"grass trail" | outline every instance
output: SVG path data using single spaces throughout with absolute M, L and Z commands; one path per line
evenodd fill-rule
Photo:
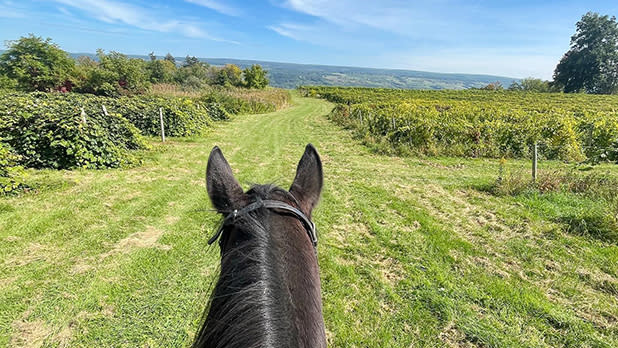
M 63 347 L 74 346 L 183 347 L 189 344 L 205 307 L 219 252 L 206 244 L 218 218 L 211 210 L 204 186 L 204 170 L 209 150 L 219 144 L 242 184 L 273 182 L 288 188 L 305 144 L 311 141 L 321 153 L 325 174 L 325 191 L 314 218 L 320 232 L 319 256 L 329 345 L 335 347 L 421 347 L 526 346 L 535 347 L 580 346 L 603 347 L 618 346 L 618 246 L 590 238 L 567 234 L 555 217 L 594 207 L 595 202 L 568 203 L 568 197 L 559 195 L 510 197 L 494 197 L 478 189 L 494 181 L 498 172 L 498 161 L 489 160 L 400 158 L 375 155 L 325 118 L 332 105 L 321 100 L 295 98 L 293 107 L 271 114 L 240 116 L 230 122 L 220 124 L 210 135 L 197 139 L 174 139 L 148 153 L 143 167 L 123 170 L 33 171 L 30 180 L 41 187 L 39 192 L 0 200 L 0 347 Z M 514 161 L 510 168 L 520 168 L 528 164 Z

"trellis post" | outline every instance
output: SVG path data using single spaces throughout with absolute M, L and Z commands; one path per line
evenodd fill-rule
M 532 176 L 533 182 L 536 182 L 537 178 L 537 171 L 538 151 L 538 143 L 536 142 L 535 141 L 533 150 L 532 167 Z
M 83 124 L 86 124 L 87 123 L 85 109 L 84 111 L 84 107 L 81 107 L 81 114 L 80 112 L 81 119 Z
M 165 137 L 164 124 L 163 117 L 162 108 L 159 108 L 159 114 L 161 130 L 161 136 L 162 142 L 165 142 Z

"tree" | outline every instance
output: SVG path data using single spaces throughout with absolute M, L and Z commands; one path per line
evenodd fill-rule
M 217 74 L 215 83 L 222 86 L 235 86 L 239 87 L 243 85 L 242 76 L 242 72 L 240 68 L 236 65 L 232 64 L 228 64 L 221 68 L 220 68 Z
M 155 83 L 166 83 L 173 82 L 176 72 L 176 64 L 166 59 L 162 60 L 158 60 L 152 51 L 149 55 L 150 61 L 146 63 L 146 68 L 148 72 L 149 76 L 150 82 Z
M 80 58 L 78 62 L 78 69 L 81 79 L 78 91 L 100 95 L 113 96 L 124 94 L 132 94 L 141 93 L 149 88 L 148 74 L 146 68 L 146 62 L 141 59 L 132 59 L 123 54 L 112 51 L 107 55 L 101 49 L 97 50 L 98 63 L 90 59 L 84 59 Z
M 202 62 L 196 58 L 187 56 L 182 66 L 176 70 L 175 79 L 177 82 L 189 88 L 195 89 L 199 89 L 210 82 L 210 67 L 208 63 Z
M 31 34 L 27 37 L 22 37 L 18 40 L 14 41 L 9 41 L 7 45 L 8 50 L 0 56 L 0 75 L 4 75 L 10 80 L 15 81 L 19 89 L 27 91 L 47 91 L 57 89 L 63 86 L 70 88 L 73 79 L 72 75 L 74 71 L 75 65 L 73 59 L 64 51 L 52 42 L 50 38 L 44 39 Z
M 245 86 L 251 88 L 263 89 L 268 85 L 269 81 L 266 76 L 266 71 L 259 65 L 254 64 L 249 68 L 244 69 L 243 74 L 244 72 Z
M 501 83 L 502 82 L 496 81 L 497 82 L 490 83 L 487 85 L 479 89 L 484 90 L 497 91 L 501 91 L 504 89 Z
M 618 92 L 618 24 L 615 17 L 602 16 L 597 13 L 587 12 L 576 25 L 576 33 L 571 37 L 570 48 L 561 59 L 554 72 L 554 80 L 566 93 L 583 91 L 596 94 L 610 94 Z
M 193 56 L 189 56 L 187 55 L 183 64 L 184 67 L 189 67 L 200 64 L 201 63 L 198 58 L 197 58 Z
M 519 82 L 514 82 L 509 86 L 508 90 L 513 91 L 523 91 L 543 93 L 551 92 L 552 90 L 551 86 L 549 81 L 544 81 L 540 79 L 536 78 L 529 77 L 524 79 Z
M 166 61 L 172 62 L 175 66 L 176 62 L 176 61 L 173 55 L 172 55 L 168 52 L 164 58 L 165 62 Z

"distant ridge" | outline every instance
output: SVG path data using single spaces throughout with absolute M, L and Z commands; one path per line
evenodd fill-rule
M 255 64 L 259 64 L 269 72 L 269 77 L 273 86 L 285 88 L 294 88 L 300 85 L 356 86 L 363 87 L 373 87 L 411 89 L 459 89 L 483 87 L 492 82 L 499 82 L 506 88 L 513 82 L 521 79 L 507 77 L 487 75 L 451 73 L 439 73 L 397 69 L 385 69 L 354 67 L 321 65 L 286 63 L 264 61 L 244 60 L 223 58 L 200 59 L 214 65 L 235 64 L 242 68 Z
M 269 72 L 270 85 L 277 87 L 290 89 L 302 85 L 352 86 L 363 87 L 395 88 L 406 89 L 462 89 L 483 87 L 490 83 L 499 82 L 506 88 L 513 82 L 521 79 L 499 76 L 456 73 L 441 73 L 396 69 L 385 69 L 339 66 L 287 63 L 266 61 L 223 58 L 198 58 L 202 61 L 215 65 L 236 64 L 243 69 L 254 64 L 259 64 Z M 70 53 L 72 57 L 87 56 L 96 58 L 96 54 L 86 53 Z M 132 57 L 148 60 L 148 55 L 128 55 Z M 176 57 L 176 62 L 181 63 L 184 57 Z

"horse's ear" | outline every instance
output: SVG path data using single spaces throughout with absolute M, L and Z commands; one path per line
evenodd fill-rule
M 321 161 L 317 151 L 312 144 L 308 144 L 302 157 L 298 165 L 296 175 L 289 191 L 296 197 L 304 213 L 310 216 L 312 210 L 318 203 L 323 184 L 323 174 Z
M 229 164 L 224 157 L 220 149 L 215 145 L 210 154 L 206 171 L 206 176 L 207 190 L 211 201 L 214 207 L 220 212 L 229 212 L 244 205 L 246 199 L 243 191 L 238 181 L 234 178 L 232 170 Z

